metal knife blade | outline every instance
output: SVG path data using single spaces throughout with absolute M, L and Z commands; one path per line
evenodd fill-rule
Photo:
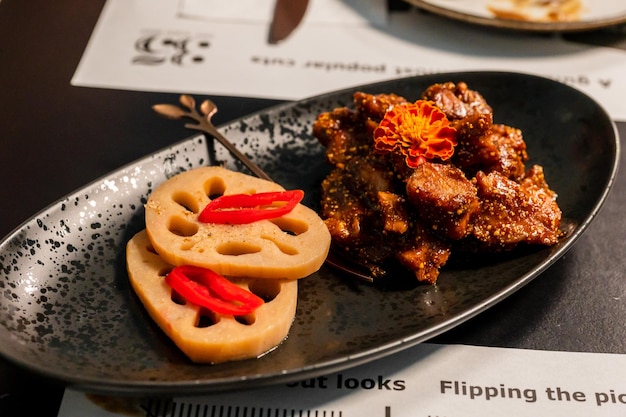
M 309 0 L 276 0 L 272 21 L 269 28 L 268 41 L 269 44 L 276 44 L 286 39 L 301 22 L 308 6 Z

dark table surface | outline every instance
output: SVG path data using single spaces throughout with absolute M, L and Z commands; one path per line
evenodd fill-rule
M 41 209 L 68 193 L 120 166 L 190 135 L 181 125 L 155 116 L 151 109 L 152 104 L 177 101 L 178 94 L 162 94 L 73 87 L 70 82 L 105 0 L 94 0 L 77 3 L 71 0 L 1 0 L 0 5 L 0 191 L 0 236 L 6 235 Z M 624 248 L 624 232 L 623 209 L 626 205 L 626 172 L 621 170 L 612 192 L 598 217 L 571 251 L 542 275 L 508 299 L 450 332 L 437 338 L 437 342 L 566 351 L 626 353 L 626 269 L 623 264 Z M 46 380 L 0 358 L 0 416 L 56 416 L 64 388 L 59 382 Z M 219 124 L 275 104 L 277 101 L 231 97 L 209 97 L 219 104 L 220 110 L 213 121 Z M 605 30 L 588 34 L 576 34 L 570 38 L 598 44 L 624 46 L 624 30 Z M 617 123 L 621 137 L 626 137 L 626 123 Z

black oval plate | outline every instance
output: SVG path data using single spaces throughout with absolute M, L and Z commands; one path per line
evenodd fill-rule
M 612 186 L 618 165 L 619 141 L 614 124 L 600 106 L 577 90 L 550 80 L 521 74 L 472 72 L 431 75 L 390 81 L 357 88 L 369 93 L 394 92 L 414 101 L 426 87 L 435 82 L 464 81 L 483 94 L 494 109 L 495 121 L 523 129 L 532 163 L 543 164 L 549 184 L 557 191 L 568 235 L 557 245 L 475 265 L 457 264 L 444 269 L 436 286 L 420 285 L 407 289 L 382 289 L 346 277 L 326 266 L 313 276 L 301 280 L 297 316 L 286 342 L 262 358 L 212 366 L 191 364 L 148 317 L 129 286 L 124 257 L 125 242 L 143 227 L 143 202 L 155 186 L 180 171 L 208 163 L 208 153 L 204 137 L 199 135 L 138 161 L 84 187 L 34 216 L 0 243 L 0 353 L 16 363 L 59 380 L 76 389 L 105 393 L 157 394 L 192 394 L 286 382 L 333 372 L 386 356 L 442 333 L 500 301 L 543 272 L 572 246 L 596 215 Z M 303 188 L 307 193 L 306 205 L 318 206 L 320 181 L 328 171 L 321 147 L 311 135 L 312 124 L 318 113 L 349 104 L 355 88 L 280 106 L 237 120 L 222 128 L 223 132 L 278 182 L 287 188 Z M 217 144 L 217 156 L 233 169 L 244 169 Z

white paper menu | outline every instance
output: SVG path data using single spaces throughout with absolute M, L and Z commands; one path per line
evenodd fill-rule
M 277 45 L 267 45 L 267 17 L 256 20 L 228 18 L 228 10 L 213 18 L 202 16 L 189 17 L 191 7 L 183 14 L 178 0 L 108 0 L 72 81 L 76 86 L 197 94 L 225 95 L 295 100 L 343 88 L 405 76 L 437 72 L 475 70 L 498 70 L 530 73 L 559 80 L 582 90 L 600 102 L 615 120 L 626 120 L 626 107 L 622 104 L 626 93 L 626 51 L 617 48 L 595 47 L 566 41 L 553 35 L 533 36 L 504 31 L 487 30 L 415 11 L 390 13 L 382 24 L 366 20 L 343 25 L 330 21 L 307 21 L 307 17 L 288 39 Z
M 167 405 L 159 404 L 137 403 L 134 415 L 158 417 L 369 417 L 535 417 L 539 416 L 562 417 L 605 417 L 626 415 L 626 355 L 545 351 L 456 345 L 441 345 L 425 343 L 386 358 L 344 371 L 299 382 L 246 391 L 175 399 Z M 58 417 L 112 417 L 121 415 L 98 406 L 81 393 L 67 389 Z
M 178 16 L 195 19 L 204 19 L 211 21 L 251 22 L 270 24 L 275 0 L 240 0 L 228 2 L 221 0 L 180 0 L 178 4 Z M 304 24 L 339 24 L 343 25 L 366 24 L 370 23 L 380 26 L 386 24 L 386 0 L 315 0 L 310 2 L 305 13 Z

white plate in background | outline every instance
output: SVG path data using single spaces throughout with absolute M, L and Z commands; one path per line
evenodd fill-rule
M 575 31 L 596 29 L 626 22 L 626 3 L 620 0 L 582 0 L 582 10 L 578 19 L 571 21 L 541 21 L 508 19 L 497 17 L 490 11 L 490 5 L 496 5 L 500 8 L 514 2 L 514 0 L 404 0 L 417 7 L 443 16 L 476 24 L 502 28 L 533 31 Z

